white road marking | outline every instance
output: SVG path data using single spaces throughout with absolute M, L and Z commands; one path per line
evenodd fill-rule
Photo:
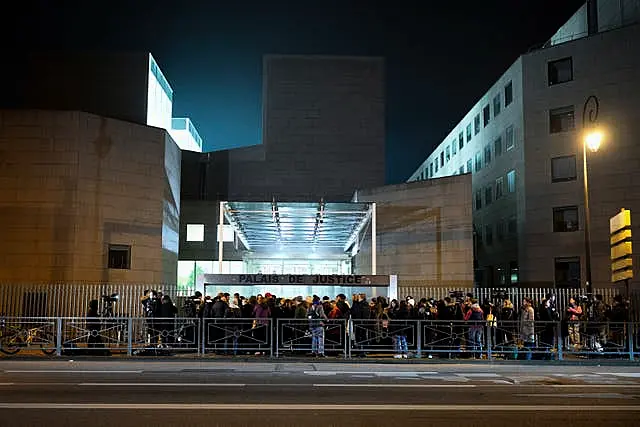
M 79 386 L 104 386 L 125 387 L 129 387 L 133 386 L 138 387 L 142 386 L 143 387 L 246 387 L 246 384 L 230 383 L 105 383 L 107 382 L 99 383 L 95 383 L 88 382 L 76 384 Z
M 347 383 L 343 384 L 313 384 L 313 387 L 340 388 L 338 387 L 349 388 L 475 388 L 477 385 L 463 384 L 350 384 Z
M 419 373 L 413 372 L 380 372 L 375 374 L 378 377 L 417 377 Z
M 636 378 L 640 378 L 640 372 L 633 372 L 629 373 L 604 373 L 601 375 L 610 375 L 618 377 Z
M 583 398 L 606 399 L 633 399 L 636 397 L 632 395 L 627 395 L 619 393 L 585 393 L 563 394 L 556 394 L 549 393 L 545 394 L 515 394 L 515 396 L 528 397 L 535 397 L 558 398 Z
M 140 374 L 144 372 L 143 370 L 6 370 L 3 372 L 10 374 L 38 373 L 48 373 L 81 374 Z
M 353 375 L 350 377 L 355 378 L 366 378 L 371 379 L 369 378 L 374 378 L 374 376 L 372 375 Z
M 395 411 L 437 411 L 442 410 L 451 411 L 463 409 L 468 411 L 497 412 L 501 411 L 528 412 L 540 412 L 540 405 L 476 405 L 454 404 L 376 404 L 372 405 L 352 404 L 294 404 L 290 403 L 268 404 L 201 404 L 179 403 L 156 403 L 140 405 L 139 403 L 114 404 L 96 403 L 0 403 L 0 409 L 17 409 L 92 410 L 134 410 L 139 411 L 178 410 L 192 411 L 203 410 L 219 411 L 238 410 L 254 410 L 311 411 L 315 410 L 334 411 L 374 412 Z M 592 412 L 640 412 L 640 405 L 549 405 L 544 407 L 544 411 L 568 412 L 574 413 L 579 411 Z
M 566 385 L 558 384 L 552 384 L 550 385 L 538 385 L 543 387 L 564 388 L 582 388 L 580 389 L 589 388 L 640 388 L 640 384 L 635 384 L 631 385 L 627 384 L 564 384 Z M 527 384 L 519 384 L 523 386 L 527 386 Z
M 406 376 L 429 375 L 433 375 L 438 374 L 438 372 L 432 371 L 304 371 L 305 375 L 325 376 L 344 375 L 355 375 L 362 374 L 380 376 Z
M 460 373 L 458 374 L 454 374 L 461 377 L 469 377 L 471 378 L 476 377 L 480 378 L 485 377 L 499 377 L 501 376 L 495 373 Z
M 10 386 L 14 385 L 14 383 L 0 383 L 0 386 Z

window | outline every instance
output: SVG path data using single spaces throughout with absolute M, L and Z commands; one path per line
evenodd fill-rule
M 460 132 L 458 138 L 458 144 L 460 151 L 463 148 L 464 144 L 464 136 L 463 132 Z
M 505 87 L 504 96 L 505 94 L 505 108 L 511 104 L 513 100 L 513 88 L 511 80 Z
M 494 147 L 495 157 L 497 158 L 501 156 L 502 152 L 502 138 L 500 135 L 494 142 Z
M 421 181 L 425 179 L 425 176 L 424 171 L 422 171 L 418 179 L 416 180 Z M 219 227 L 218 225 L 218 229 L 219 230 Z M 220 232 L 218 231 L 218 233 Z
M 482 191 L 477 189 L 475 198 L 476 204 L 476 210 L 478 210 L 482 208 Z
M 445 154 L 445 159 L 447 163 L 450 161 L 451 156 L 450 147 L 447 145 L 445 149 L 446 155 Z
M 579 231 L 578 210 L 576 206 L 570 206 L 566 207 L 553 208 L 553 232 L 572 232 Z
M 570 156 L 565 156 L 553 158 L 551 160 L 551 170 L 552 182 L 556 182 L 571 181 L 576 180 L 576 158 L 575 154 Z
M 483 235 L 482 231 L 483 229 L 481 225 L 479 225 L 477 229 L 480 231 L 475 232 L 477 245 L 478 247 L 482 246 L 483 242 Z
M 485 127 L 489 124 L 490 120 L 490 106 L 487 104 L 483 109 L 483 126 Z
M 235 231 L 233 226 L 229 224 L 223 224 L 222 229 L 222 241 L 225 242 L 234 242 L 235 238 Z M 220 225 L 217 225 L 217 235 L 219 239 L 220 233 Z M 421 175 L 420 179 L 423 180 L 425 179 L 425 175 L 424 170 Z
M 490 185 L 486 187 L 485 188 L 485 206 L 487 206 L 491 204 L 492 202 L 492 197 L 493 189 L 491 185 Z
M 513 216 L 508 219 L 507 227 L 507 231 L 509 235 L 515 235 L 517 232 L 517 216 Z
M 514 132 L 513 125 L 511 125 L 506 128 L 505 139 L 506 151 L 509 151 L 514 148 L 515 144 Z
M 466 164 L 466 172 L 468 173 L 472 173 L 472 159 L 469 159 Z
M 479 114 L 474 117 L 474 135 L 477 135 L 480 131 L 480 114 Z
M 466 136 L 467 144 L 472 138 L 472 128 L 471 124 L 468 124 L 466 128 Z
M 549 116 L 550 133 L 556 133 L 565 132 L 573 130 L 575 126 L 574 111 L 574 106 L 568 106 L 550 110 Z
M 571 257 L 569 258 L 555 258 L 555 282 L 556 288 L 562 289 L 573 288 L 580 288 L 580 257 Z
M 485 242 L 487 246 L 491 246 L 493 242 L 493 229 L 491 225 L 486 225 L 485 228 Z
M 429 176 L 432 177 L 433 177 L 433 163 L 430 163 L 429 168 Z
M 484 149 L 484 162 L 485 166 L 486 166 L 490 165 L 491 161 L 491 147 L 490 145 L 486 145 Z
M 452 155 L 453 156 L 455 156 L 457 153 L 457 141 L 455 140 L 454 139 L 451 145 Z
M 444 151 L 440 153 L 440 167 L 443 167 L 444 165 Z
M 131 269 L 131 245 L 124 245 L 110 244 L 108 248 L 108 269 Z
M 573 80 L 573 74 L 572 59 L 573 58 L 569 57 L 554 61 L 548 63 L 548 82 L 549 86 L 551 86 L 562 83 L 568 82 Z
M 463 164 L 462 166 L 460 166 L 459 170 L 459 174 L 463 174 L 465 173 L 464 171 L 465 169 Z
M 496 184 L 495 199 L 497 200 L 503 196 L 504 192 L 504 181 L 503 177 L 500 177 L 496 179 Z
M 501 99 L 500 95 L 496 95 L 493 99 L 493 103 L 494 117 L 496 117 L 500 114 L 501 110 Z
M 481 170 L 482 168 L 482 154 L 481 152 L 477 152 L 475 156 L 475 171 L 477 172 Z
M 519 281 L 519 270 L 517 261 L 510 261 L 509 265 L 510 275 L 510 283 L 513 284 L 517 284 Z
M 186 241 L 189 242 L 200 242 L 204 241 L 204 231 L 205 227 L 204 224 L 187 224 L 187 228 Z
M 506 225 L 504 219 L 500 219 L 497 223 L 496 226 L 496 230 L 497 240 L 499 241 L 503 241 L 505 237 L 505 235 L 506 229 L 505 231 Z
M 507 192 L 510 193 L 514 193 L 516 190 L 516 174 L 515 170 L 512 170 L 507 173 Z
M 435 173 L 439 172 L 438 171 L 438 160 L 437 157 L 434 163 L 435 163 Z

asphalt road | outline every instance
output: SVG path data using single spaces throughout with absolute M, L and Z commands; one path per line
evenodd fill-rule
M 185 426 L 395 426 L 407 425 L 490 426 L 542 426 L 556 423 L 563 426 L 600 426 L 633 425 L 640 414 L 640 367 L 494 365 L 395 365 L 328 363 L 247 363 L 166 362 L 156 361 L 80 362 L 65 361 L 28 362 L 0 362 L 0 426 Z

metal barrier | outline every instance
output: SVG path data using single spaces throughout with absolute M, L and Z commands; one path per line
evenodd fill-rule
M 219 319 L 175 318 L 70 318 L 0 317 L 0 353 L 13 356 L 23 350 L 38 350 L 47 355 L 111 355 L 115 354 L 165 356 L 179 353 L 239 355 L 256 354 L 274 356 L 302 356 L 314 351 L 328 355 L 348 357 L 391 354 L 415 357 L 471 357 L 491 359 L 542 360 L 573 358 L 622 358 L 632 360 L 640 353 L 640 323 L 580 321 L 576 322 L 534 322 L 528 325 L 518 321 L 476 322 L 436 320 L 355 320 L 333 319 L 324 322 L 324 326 L 314 328 L 309 319 L 281 319 L 225 318 Z M 319 348 L 313 348 L 312 338 L 315 333 L 315 343 Z
M 211 352 L 222 354 L 230 354 L 234 355 L 252 352 L 273 356 L 273 321 L 269 319 L 237 318 L 211 318 L 202 320 L 204 326 L 203 329 L 204 336 L 202 353 Z
M 275 353 L 276 357 L 285 354 L 291 355 L 302 354 L 307 354 L 313 352 L 313 344 L 312 339 L 313 333 L 309 319 L 277 319 L 276 340 L 276 346 Z M 341 354 L 345 357 L 349 357 L 349 349 L 347 335 L 347 321 L 343 319 L 330 319 L 323 321 L 322 335 L 321 339 L 324 346 L 322 353 L 329 354 Z
M 415 320 L 398 320 L 374 319 L 372 320 L 354 320 L 351 322 L 350 333 L 351 343 L 350 350 L 350 354 L 357 354 L 361 355 L 381 353 L 394 353 L 398 354 L 403 353 L 407 354 L 410 352 L 417 354 L 420 352 L 420 330 L 419 321 Z

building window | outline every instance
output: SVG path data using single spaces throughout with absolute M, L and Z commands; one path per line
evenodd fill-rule
M 579 231 L 578 210 L 577 206 L 570 206 L 566 207 L 553 208 L 553 232 L 572 232 Z
M 513 88 L 511 80 L 505 87 L 504 96 L 505 94 L 505 108 L 511 104 L 513 100 Z
M 483 244 L 483 235 L 482 231 L 483 229 L 481 225 L 480 224 L 477 228 L 478 231 L 475 232 L 476 238 L 476 242 L 478 247 L 481 247 Z
M 204 242 L 204 231 L 205 227 L 204 224 L 187 224 L 187 228 L 186 241 L 189 242 Z
M 494 145 L 495 157 L 497 158 L 501 156 L 502 152 L 502 137 L 500 136 L 494 141 Z
M 466 172 L 468 173 L 472 173 L 472 159 L 469 159 L 466 164 Z
M 435 163 L 435 173 L 439 172 L 438 171 L 438 160 L 437 157 L 434 163 Z
M 482 207 L 482 191 L 477 189 L 475 198 L 476 206 L 475 204 L 476 210 L 480 210 Z
M 459 174 L 464 174 L 464 165 L 462 166 L 460 166 L 459 170 Z
M 491 147 L 490 145 L 486 145 L 484 149 L 484 162 L 485 166 L 486 166 L 490 165 L 491 161 Z
M 447 145 L 445 149 L 446 155 L 445 154 L 445 159 L 447 163 L 450 161 L 451 156 L 450 151 L 450 147 Z
M 573 80 L 573 74 L 572 59 L 573 58 L 569 57 L 554 61 L 548 63 L 548 82 L 549 86 L 551 86 L 562 83 L 568 82 Z
M 511 216 L 508 220 L 507 227 L 507 231 L 509 235 L 513 235 L 517 234 L 517 217 L 515 216 Z
M 487 104 L 483 109 L 483 126 L 485 127 L 489 124 L 490 120 L 490 106 Z
M 455 156 L 457 153 L 457 141 L 455 140 L 454 139 L 451 145 L 452 155 L 453 156 Z
M 474 118 L 474 135 L 477 135 L 480 131 L 480 114 L 477 114 Z
M 429 176 L 432 177 L 433 177 L 433 163 L 430 163 L 429 168 Z
M 510 193 L 514 193 L 516 190 L 516 174 L 515 170 L 512 170 L 507 173 L 507 191 Z
M 485 188 L 485 205 L 487 206 L 491 204 L 492 202 L 492 197 L 493 189 L 491 185 L 490 185 L 486 187 Z
M 574 106 L 568 106 L 550 110 L 549 115 L 550 133 L 556 133 L 565 132 L 573 130 L 575 126 L 574 111 Z
M 565 156 L 553 158 L 551 160 L 551 168 L 552 182 L 556 182 L 571 181 L 576 180 L 576 158 L 575 154 L 570 156 Z
M 482 154 L 481 152 L 477 152 L 475 156 L 475 171 L 477 172 L 481 170 L 482 168 Z
M 425 179 L 425 176 L 424 171 L 422 171 L 419 178 L 418 177 L 418 181 L 421 181 Z M 219 229 L 219 226 L 218 227 Z
M 518 264 L 516 261 L 512 261 L 509 263 L 510 277 L 510 283 L 513 284 L 517 284 L 519 281 L 519 273 Z
M 555 287 L 561 289 L 576 288 L 574 289 L 580 288 L 580 257 L 571 257 L 569 258 L 555 258 Z
M 108 248 L 108 269 L 131 269 L 131 245 L 124 245 L 110 244 Z
M 497 241 L 503 241 L 505 236 L 505 231 L 506 225 L 504 219 L 500 219 L 497 223 L 496 226 Z
M 509 151 L 514 148 L 515 144 L 514 130 L 513 125 L 511 125 L 506 128 L 505 137 L 506 152 L 507 151 Z
M 501 100 L 500 95 L 496 95 L 493 99 L 493 103 L 494 117 L 496 117 L 500 114 L 501 110 Z
M 472 125 L 470 124 L 468 124 L 466 128 L 466 136 L 467 144 L 472 138 Z
M 491 246 L 493 242 L 493 229 L 491 225 L 486 225 L 485 228 L 485 242 L 487 246 Z
M 503 177 L 500 177 L 496 179 L 496 184 L 495 199 L 497 200 L 503 196 L 504 192 L 504 181 Z
M 458 144 L 460 151 L 463 148 L 464 144 L 464 136 L 463 132 L 460 132 L 458 138 Z

